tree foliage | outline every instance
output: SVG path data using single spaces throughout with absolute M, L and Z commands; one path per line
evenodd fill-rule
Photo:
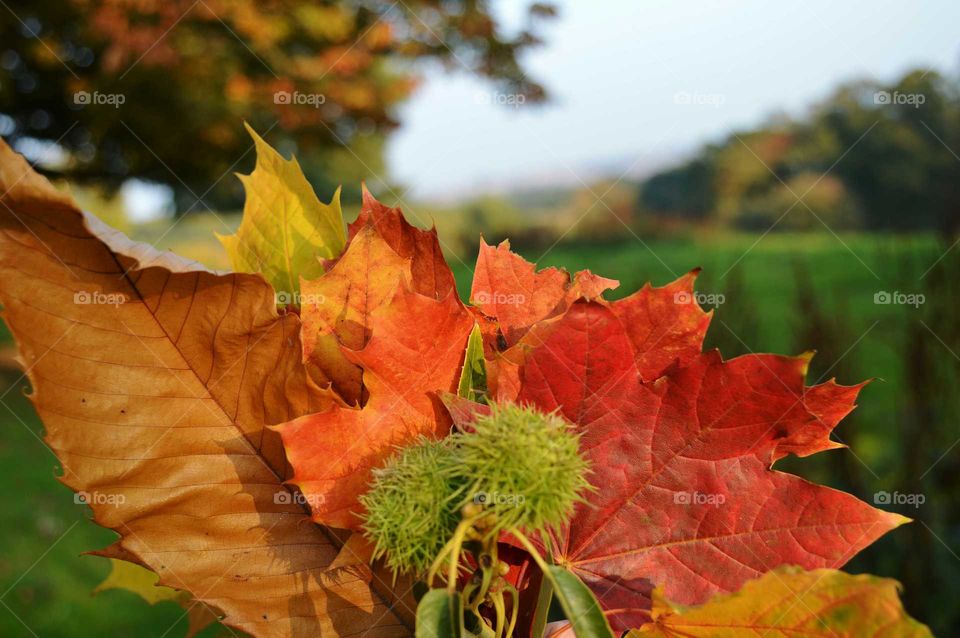
M 758 128 L 736 132 L 719 143 L 709 145 L 686 164 L 654 175 L 641 186 L 640 207 L 660 215 L 707 219 L 745 228 L 820 229 L 825 225 L 832 229 L 860 228 L 900 231 L 924 229 L 956 230 L 960 221 L 960 200 L 955 185 L 960 177 L 960 166 L 952 149 L 960 148 L 960 87 L 956 80 L 928 71 L 912 71 L 891 84 L 860 80 L 843 85 L 801 117 L 776 119 Z
M 539 42 L 539 19 L 554 14 L 549 4 L 531 4 L 529 23 L 517 33 L 508 33 L 495 17 L 487 0 L 410 0 L 398 3 L 376 0 L 353 2 L 281 0 L 67 0 L 63 2 L 11 0 L 0 11 L 0 132 L 15 143 L 27 139 L 58 143 L 70 156 L 47 169 L 62 171 L 74 179 L 85 178 L 116 183 L 132 175 L 172 185 L 190 202 L 228 195 L 239 202 L 239 192 L 232 179 L 223 179 L 252 147 L 235 123 L 246 118 L 258 131 L 272 131 L 287 146 L 296 146 L 309 175 L 324 175 L 336 164 L 340 179 L 366 176 L 379 169 L 383 135 L 397 125 L 395 108 L 415 89 L 417 60 L 432 60 L 490 78 L 507 91 L 524 94 L 531 102 L 544 97 L 544 89 L 525 74 L 517 58 L 524 49 Z

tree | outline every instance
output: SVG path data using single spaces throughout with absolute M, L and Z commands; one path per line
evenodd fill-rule
M 708 157 L 698 157 L 679 167 L 656 174 L 647 180 L 641 187 L 639 200 L 641 208 L 657 214 L 669 214 L 691 219 L 702 219 L 712 211 L 714 203 L 713 178 L 713 165 Z
M 955 188 L 958 165 L 952 149 L 956 144 L 960 99 L 956 83 L 934 72 L 912 71 L 890 86 L 868 83 L 852 83 L 839 88 L 831 98 L 817 109 L 812 125 L 828 132 L 836 141 L 838 154 L 846 154 L 833 170 L 861 202 L 868 228 L 903 231 L 939 227 L 945 230 L 957 216 Z M 826 170 L 835 159 L 825 157 L 820 170 Z
M 41 167 L 77 180 L 93 180 L 113 186 L 132 176 L 170 184 L 186 204 L 201 198 L 213 201 L 235 201 L 240 192 L 235 180 L 225 178 L 253 148 L 240 123 L 244 119 L 315 169 L 319 179 L 339 157 L 354 166 L 341 180 L 379 172 L 383 136 L 397 125 L 395 109 L 416 88 L 416 61 L 431 59 L 480 74 L 532 102 L 545 98 L 544 89 L 526 75 L 517 58 L 523 50 L 539 43 L 539 19 L 555 14 L 551 5 L 532 3 L 526 27 L 511 35 L 497 22 L 487 0 L 409 0 L 399 3 L 376 0 L 353 2 L 282 0 L 10 0 L 0 13 L 0 133 L 23 149 L 37 148 L 37 140 L 67 151 Z
M 802 118 L 773 120 L 754 129 L 733 134 L 717 145 L 708 145 L 688 163 L 651 176 L 641 187 L 641 206 L 660 214 L 689 218 L 710 217 L 722 223 L 753 229 L 818 228 L 822 223 L 837 229 L 862 226 L 870 230 L 909 231 L 937 229 L 949 236 L 960 228 L 960 165 L 956 153 L 960 146 L 960 86 L 955 79 L 920 70 L 907 73 L 895 83 L 883 84 L 873 81 L 854 81 L 843 84 Z

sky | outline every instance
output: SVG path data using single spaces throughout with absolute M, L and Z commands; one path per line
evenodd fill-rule
M 464 72 L 450 73 L 433 67 L 423 68 L 424 86 L 400 111 L 401 127 L 388 144 L 388 177 L 406 187 L 411 198 L 449 199 L 480 191 L 558 182 L 575 184 L 601 173 L 641 175 L 683 157 L 702 144 L 736 129 L 757 124 L 776 112 L 801 113 L 842 81 L 865 77 L 892 80 L 908 69 L 919 67 L 955 74 L 960 70 L 960 2 L 952 0 L 898 2 L 794 0 L 693 1 L 661 0 L 559 0 L 560 15 L 544 32 L 548 42 L 525 58 L 530 75 L 546 85 L 553 100 L 547 107 L 516 107 L 516 97 L 496 92 L 497 88 Z M 525 0 L 493 0 L 505 25 L 517 25 Z

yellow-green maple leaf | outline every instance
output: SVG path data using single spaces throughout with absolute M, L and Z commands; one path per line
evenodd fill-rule
M 164 601 L 172 601 L 179 602 L 185 598 L 189 598 L 189 594 L 164 586 L 156 586 L 159 578 L 155 573 L 139 565 L 123 560 L 110 558 L 111 570 L 106 579 L 94 589 L 94 594 L 111 589 L 120 589 L 135 593 L 151 605 Z
M 664 600 L 659 590 L 654 592 L 651 622 L 628 634 L 628 638 L 755 638 L 761 635 L 767 638 L 794 638 L 798 636 L 832 638 L 864 638 L 882 636 L 905 638 L 932 638 L 929 629 L 906 614 L 898 597 L 898 582 L 869 575 L 851 575 L 831 568 L 805 571 L 797 567 L 781 567 L 746 583 L 738 592 L 718 595 L 703 605 L 686 608 L 674 606 Z
M 329 204 L 322 203 L 307 180 L 295 158 L 285 159 L 249 126 L 245 125 L 255 142 L 257 157 L 255 169 L 250 175 L 237 175 L 245 187 L 246 199 L 241 223 L 236 234 L 218 237 L 227 250 L 234 270 L 240 272 L 259 272 L 268 280 L 277 292 L 280 304 L 298 303 L 300 277 L 315 278 L 324 273 L 320 259 L 333 259 L 341 253 L 346 243 L 345 229 L 337 190 Z
M 134 593 L 151 605 L 166 601 L 174 602 L 183 607 L 188 618 L 187 638 L 191 638 L 219 620 L 212 608 L 193 599 L 190 593 L 157 584 L 159 580 L 158 575 L 142 566 L 125 560 L 109 558 L 111 570 L 107 577 L 93 590 L 94 594 L 113 589 L 125 590 Z

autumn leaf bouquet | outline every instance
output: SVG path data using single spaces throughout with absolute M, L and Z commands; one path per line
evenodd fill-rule
M 468 303 L 462 302 L 434 231 L 420 230 L 366 192 L 358 219 L 345 228 L 337 194 L 328 205 L 318 199 L 294 160 L 285 160 L 256 135 L 257 167 L 243 180 L 248 198 L 237 234 L 221 237 L 236 272 L 219 272 L 130 240 L 75 205 L 0 141 L 0 299 L 51 448 L 62 462 L 62 483 L 86 496 L 96 522 L 117 532 L 116 543 L 95 553 L 152 572 L 202 626 L 204 616 L 254 636 L 542 637 L 551 621 L 575 636 L 929 636 L 929 630 L 904 614 L 893 581 L 835 571 L 852 556 L 907 519 L 874 508 L 847 494 L 771 469 L 784 455 L 806 456 L 840 447 L 829 435 L 853 406 L 862 385 L 805 384 L 809 358 L 759 354 L 727 360 L 701 347 L 711 317 L 694 302 L 694 271 L 663 287 L 647 286 L 615 302 L 603 297 L 619 283 L 590 273 L 539 270 L 503 245 L 481 243 Z

